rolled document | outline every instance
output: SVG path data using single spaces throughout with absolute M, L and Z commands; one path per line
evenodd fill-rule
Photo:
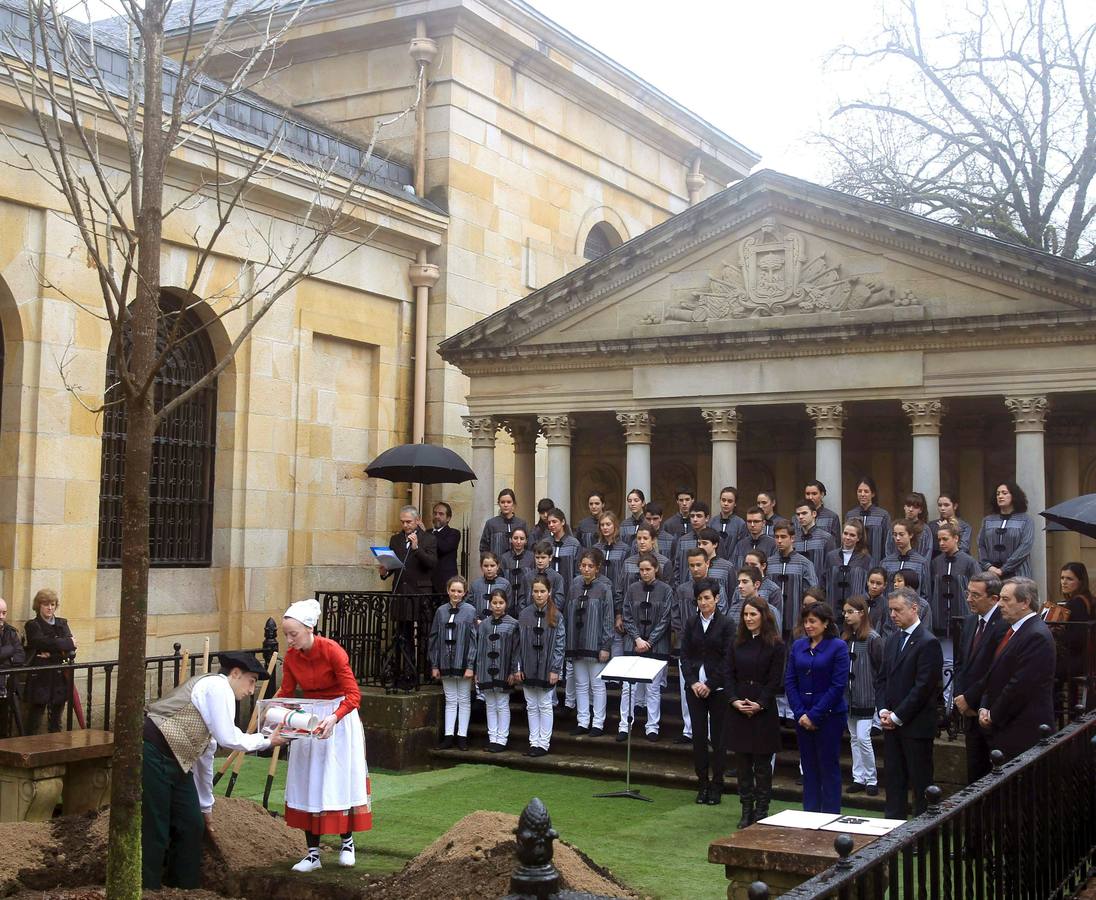
M 302 710 L 292 709 L 284 707 L 274 706 L 267 709 L 264 720 L 267 727 L 274 728 L 281 724 L 285 729 L 306 732 L 311 732 L 318 727 L 319 723 L 318 717 Z

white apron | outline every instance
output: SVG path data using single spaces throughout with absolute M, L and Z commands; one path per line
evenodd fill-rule
M 368 771 L 366 759 L 364 734 L 360 718 L 355 710 L 338 721 L 328 739 L 303 738 L 292 741 L 285 792 L 285 802 L 288 807 L 307 813 L 335 812 L 361 807 L 370 808 L 371 800 L 368 790 Z M 332 714 L 342 701 L 342 697 L 329 701 L 330 709 L 324 713 L 315 708 L 315 713 L 322 718 Z

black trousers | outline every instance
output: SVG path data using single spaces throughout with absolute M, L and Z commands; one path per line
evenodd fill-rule
M 54 733 L 62 731 L 61 720 L 65 707 L 65 702 L 58 704 L 32 704 L 30 708 L 27 729 L 27 734 L 34 735 L 38 733 L 48 707 L 48 733 Z
M 907 819 L 909 811 L 908 791 L 913 790 L 913 814 L 917 815 L 924 811 L 927 805 L 924 793 L 933 780 L 933 740 L 929 738 L 917 738 L 901 734 L 901 728 L 884 731 L 884 780 L 886 793 L 885 818 Z
M 984 733 L 977 723 L 977 719 L 965 718 L 966 730 L 964 735 L 966 752 L 967 782 L 968 785 L 990 773 L 992 766 L 990 755 L 991 749 Z
M 704 698 L 697 697 L 690 687 L 686 687 L 686 701 L 692 721 L 694 765 L 698 780 L 722 786 L 726 762 L 726 753 L 723 741 L 723 729 L 728 707 L 725 692 L 714 691 Z M 712 748 L 709 752 L 709 725 Z
M 772 787 L 772 754 L 735 753 L 735 757 L 740 801 L 744 803 L 753 802 L 760 806 L 767 807 L 771 799 Z

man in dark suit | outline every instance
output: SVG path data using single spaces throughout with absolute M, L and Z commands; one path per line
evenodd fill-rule
M 1014 577 L 1003 582 L 999 605 L 1002 618 L 1009 627 L 995 648 L 993 658 L 984 677 L 970 688 L 967 701 L 978 707 L 978 725 L 986 734 L 990 748 L 1001 750 L 1007 761 L 1033 747 L 1040 738 L 1039 727 L 1044 724 L 1054 729 L 1053 687 L 1056 659 L 1055 643 L 1050 630 L 1037 614 L 1041 606 L 1037 585 L 1030 578 Z
M 391 651 L 394 681 L 397 686 L 412 687 L 416 681 L 418 646 L 415 636 L 415 624 L 419 617 L 418 602 L 405 595 L 433 594 L 432 576 L 438 560 L 436 540 L 433 533 L 423 530 L 417 508 L 409 505 L 402 508 L 399 515 L 401 530 L 390 538 L 389 547 L 403 563 L 403 567 L 391 573 L 383 564 L 379 567 L 382 580 L 395 575 L 392 593 L 398 596 L 392 598 L 390 614 L 396 626 L 396 641 Z M 433 612 L 431 608 L 423 611 L 423 618 Z
M 1009 626 L 1004 621 L 999 606 L 1001 579 L 993 573 L 986 571 L 968 581 L 967 600 L 971 613 L 965 620 L 957 647 L 954 680 L 955 710 L 963 717 L 967 764 L 967 784 L 971 783 L 991 772 L 990 748 L 985 735 L 977 723 L 977 702 L 972 706 L 967 697 L 971 687 L 983 679 L 993 659 L 995 649 Z
M 445 595 L 446 585 L 449 579 L 458 574 L 457 553 L 461 537 L 460 531 L 449 526 L 452 516 L 452 508 L 447 502 L 438 502 L 433 506 L 432 517 L 434 526 L 432 532 L 436 541 L 437 561 L 432 573 L 432 585 L 434 593 Z
M 876 683 L 876 700 L 884 733 L 884 752 L 886 803 L 885 817 L 904 820 L 908 813 L 908 790 L 913 789 L 913 809 L 915 816 L 925 810 L 924 792 L 933 780 L 933 740 L 937 731 L 936 701 L 940 691 L 943 661 L 942 649 L 936 637 L 919 620 L 920 599 L 913 589 L 902 587 L 891 592 L 887 600 L 891 621 L 900 630 L 890 635 L 885 646 L 883 663 Z

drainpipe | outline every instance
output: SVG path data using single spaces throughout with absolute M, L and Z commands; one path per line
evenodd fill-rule
M 412 443 L 422 443 L 425 439 L 427 373 L 428 317 L 430 290 L 440 278 L 438 266 L 427 262 L 425 250 L 419 250 L 416 260 L 409 268 L 409 279 L 415 291 L 415 332 Z M 425 22 L 421 19 L 416 22 L 416 35 L 409 47 L 409 54 L 417 65 L 414 160 L 414 177 L 413 186 L 417 197 L 425 196 L 425 156 L 426 72 L 438 52 L 436 42 L 426 36 Z M 412 486 L 412 503 L 422 511 L 421 484 Z
M 686 183 L 690 206 L 695 205 L 701 200 L 701 192 L 706 183 L 706 177 L 700 172 L 701 158 L 698 153 L 693 160 L 689 173 L 686 178 Z

